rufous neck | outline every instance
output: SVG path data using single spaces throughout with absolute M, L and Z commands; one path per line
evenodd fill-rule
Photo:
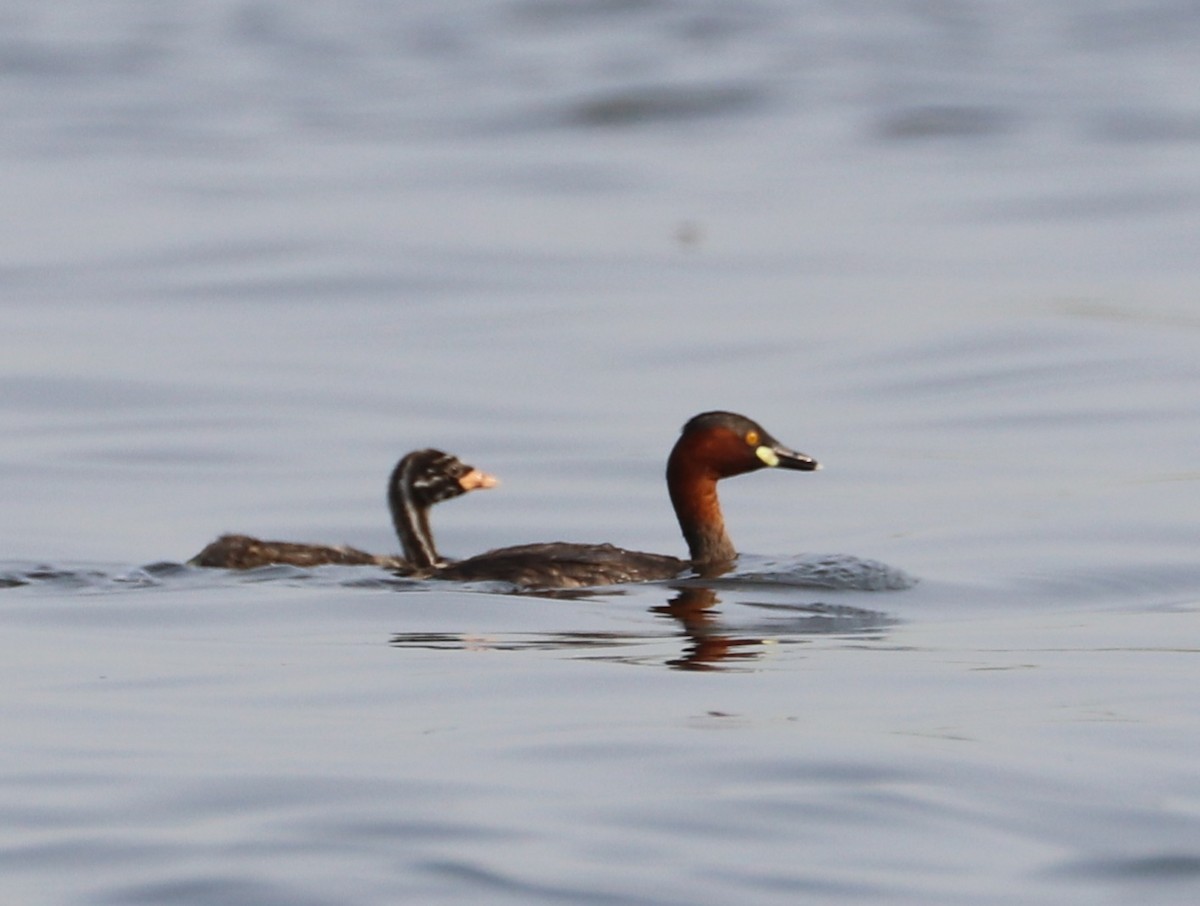
M 724 564 L 735 560 L 737 553 L 726 531 L 717 491 L 718 477 L 714 469 L 697 464 L 697 458 L 688 456 L 685 447 L 686 438 L 677 443 L 668 461 L 667 472 L 668 490 L 681 530 L 689 549 L 690 559 L 698 565 Z

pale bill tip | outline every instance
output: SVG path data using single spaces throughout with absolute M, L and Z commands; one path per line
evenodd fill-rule
M 498 483 L 498 479 L 490 474 L 481 471 L 477 469 L 473 469 L 472 471 L 462 477 L 459 481 L 460 486 L 465 490 L 483 489 L 494 488 Z

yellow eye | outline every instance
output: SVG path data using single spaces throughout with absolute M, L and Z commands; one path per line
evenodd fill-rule
M 759 442 L 759 435 L 757 431 L 751 430 L 745 436 L 746 443 L 751 446 L 757 446 Z

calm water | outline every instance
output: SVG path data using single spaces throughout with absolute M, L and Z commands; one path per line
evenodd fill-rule
M 1200 15 L 1189 3 L 893 4 L 603 2 L 35 3 L 0 1 L 0 149 L 7 185 L 0 220 L 0 647 L 0 891 L 5 902 L 63 904 L 713 903 L 1193 903 L 1200 892 L 1200 715 L 1193 701 L 1200 649 L 1200 304 L 1200 97 L 1194 89 Z M 745 553 L 738 574 L 713 584 L 652 585 L 563 600 L 409 583 L 372 569 L 205 571 L 179 565 L 222 530 L 393 550 L 382 487 L 395 458 L 416 446 L 439 445 L 502 477 L 502 488 L 438 508 L 439 545 L 452 556 L 525 540 L 593 540 L 682 554 L 661 478 L 665 455 L 685 418 L 710 407 L 743 411 L 824 464 L 823 472 L 754 474 L 722 486 L 730 530 Z M 910 589 L 878 591 L 806 585 L 816 563 L 868 557 L 919 578 Z

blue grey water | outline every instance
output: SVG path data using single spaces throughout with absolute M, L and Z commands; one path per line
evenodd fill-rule
M 1194 903 L 1200 891 L 1200 569 L 1196 513 L 1200 512 L 1200 11 L 1194 3 L 1102 0 L 900 3 L 512 0 L 112 2 L 0 2 L 0 329 L 0 898 L 18 904 L 256 904 Z M 661 583 L 566 600 L 404 581 L 375 568 L 269 569 L 238 574 L 181 565 L 221 531 L 395 550 L 382 493 L 389 468 L 404 451 L 434 444 L 500 476 L 502 487 L 439 507 L 436 532 L 447 555 L 534 540 L 600 541 L 683 554 L 661 479 L 665 455 L 685 418 L 713 407 L 742 411 L 825 465 L 820 473 L 758 473 L 722 485 L 728 524 L 744 556 L 735 576 L 683 588 Z M 876 560 L 919 579 L 904 591 L 797 583 L 819 558 Z

